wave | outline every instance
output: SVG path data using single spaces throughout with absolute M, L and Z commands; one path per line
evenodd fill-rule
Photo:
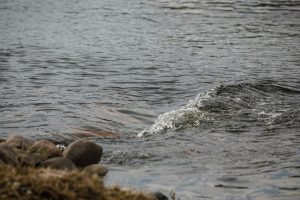
M 253 83 L 244 83 L 232 85 L 220 85 L 205 93 L 200 93 L 186 104 L 178 109 L 160 114 L 157 118 L 154 123 L 139 133 L 138 137 L 150 136 L 160 134 L 169 131 L 175 131 L 186 128 L 193 127 L 209 128 L 214 127 L 222 127 L 227 129 L 241 131 L 246 127 L 255 126 L 263 126 L 267 128 L 273 128 L 277 125 L 285 125 L 294 124 L 293 120 L 299 113 L 298 105 L 292 105 L 298 103 L 297 99 L 299 99 L 300 91 L 291 86 L 282 85 L 274 82 L 264 81 L 265 82 Z M 292 97 L 297 96 L 294 101 Z

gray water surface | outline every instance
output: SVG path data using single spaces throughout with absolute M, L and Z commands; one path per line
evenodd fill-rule
M 300 1 L 287 1 L 189 0 L 104 0 L 98 1 L 58 0 L 0 0 L 0 137 L 6 137 L 15 132 L 29 137 L 54 139 L 62 142 L 73 140 L 73 129 L 110 130 L 121 133 L 121 139 L 98 139 L 97 142 L 103 146 L 105 153 L 103 161 L 111 170 L 106 180 L 107 184 L 116 184 L 154 191 L 159 190 L 166 194 L 174 190 L 178 198 L 186 200 L 203 199 L 276 199 L 297 200 L 300 195 L 300 23 Z

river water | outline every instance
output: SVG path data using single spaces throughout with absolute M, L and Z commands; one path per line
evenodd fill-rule
M 15 132 L 33 138 L 47 138 L 61 141 L 72 140 L 74 129 L 107 130 L 119 132 L 121 137 L 117 139 L 101 139 L 95 140 L 104 147 L 105 154 L 102 162 L 109 166 L 110 172 L 106 179 L 107 184 L 119 184 L 144 190 L 160 191 L 166 194 L 173 191 L 180 200 L 209 199 L 276 199 L 297 200 L 300 195 L 300 20 L 300 2 L 295 0 L 248 0 L 90 0 L 82 1 L 76 0 L 0 0 L 0 136 L 5 137 Z

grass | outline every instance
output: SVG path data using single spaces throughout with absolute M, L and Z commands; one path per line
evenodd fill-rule
M 77 170 L 69 171 L 57 170 L 46 168 L 18 167 L 14 167 L 9 165 L 0 164 L 0 199 L 15 200 L 38 200 L 42 199 L 61 200 L 71 200 L 75 199 L 82 200 L 86 199 L 101 200 L 155 200 L 154 197 L 145 193 L 139 192 L 132 190 L 125 190 L 118 187 L 106 187 L 100 177 L 93 175 L 89 176 Z

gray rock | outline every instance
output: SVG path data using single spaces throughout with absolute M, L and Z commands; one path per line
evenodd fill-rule
M 34 141 L 30 139 L 24 137 L 20 135 L 11 135 L 13 136 L 9 137 L 5 143 L 14 148 L 25 150 L 29 149 L 34 143 Z
M 104 177 L 108 172 L 109 171 L 108 168 L 102 165 L 98 164 L 94 164 L 84 167 L 83 172 L 90 175 L 94 175 L 95 174 L 99 176 Z
M 101 146 L 93 142 L 89 141 L 81 140 L 79 140 L 72 143 L 64 150 L 63 155 L 64 157 L 69 159 L 78 167 L 84 167 L 93 164 L 97 164 L 101 159 L 102 154 L 103 150 Z
M 56 158 L 52 158 L 42 162 L 40 166 L 44 167 L 48 167 L 56 169 L 67 170 L 72 170 L 76 169 L 76 167 L 72 161 L 66 158 L 62 157 L 54 157 Z
M 15 165 L 19 162 L 17 162 L 18 154 L 15 152 L 13 148 L 7 145 L 8 144 L 1 143 L 0 146 L 0 161 L 1 159 L 4 163 L 8 164 Z
M 41 156 L 43 160 L 44 160 L 55 157 L 60 157 L 62 154 L 62 152 L 57 148 L 55 144 L 49 141 L 45 140 L 38 140 L 40 141 L 36 141 L 27 151 L 28 153 L 37 154 Z

